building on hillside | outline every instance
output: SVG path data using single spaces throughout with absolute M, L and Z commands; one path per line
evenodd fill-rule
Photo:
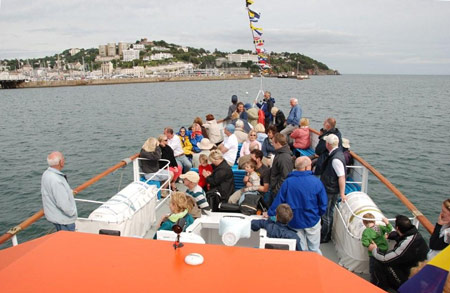
M 112 62 L 105 62 L 101 64 L 101 68 L 102 74 L 103 76 L 112 75 L 113 71 L 113 66 Z
M 111 57 L 116 55 L 116 44 L 114 43 L 108 43 L 107 46 L 107 56 L 110 56 Z
M 114 60 L 118 60 L 121 58 L 117 55 L 113 56 L 107 56 L 103 57 L 99 55 L 97 57 L 96 55 L 95 61 L 98 62 L 106 62 Z
M 132 68 L 124 68 L 120 69 L 120 74 L 125 76 L 141 78 L 145 76 L 145 70 L 143 66 L 135 66 Z
M 81 50 L 77 48 L 73 48 L 69 50 L 70 55 L 73 56 L 79 53 L 80 51 Z
M 99 56 L 102 57 L 106 57 L 107 55 L 107 46 L 105 45 L 99 45 Z
M 152 46 L 154 45 L 153 42 L 149 41 L 148 40 L 147 38 L 143 38 L 139 43 L 144 45 L 147 46 Z
M 141 57 L 139 57 L 140 51 L 138 50 L 130 49 L 128 50 L 124 50 L 123 53 L 123 61 L 132 61 Z
M 221 67 L 223 65 L 228 63 L 228 59 L 223 57 L 220 57 L 215 59 L 215 63 L 217 67 Z
M 174 63 L 157 66 L 146 66 L 145 69 L 146 74 L 153 75 L 165 75 L 163 74 L 180 75 L 184 73 L 182 72 L 188 71 L 193 69 L 193 64 L 191 63 L 176 62 Z
M 150 57 L 151 60 L 163 60 L 173 58 L 173 55 L 169 53 L 155 53 L 157 54 L 152 54 Z
M 228 62 L 242 63 L 250 61 L 257 63 L 258 61 L 258 56 L 256 55 L 246 53 L 246 54 L 227 54 Z
M 118 45 L 118 50 L 119 56 L 123 56 L 123 51 L 129 49 L 129 44 L 125 42 L 119 42 Z
M 142 51 L 145 50 L 145 46 L 142 44 L 133 44 L 132 47 L 133 45 L 133 49 Z
M 153 51 L 161 51 L 165 52 L 170 51 L 170 49 L 165 47 L 157 46 L 153 47 L 150 49 Z

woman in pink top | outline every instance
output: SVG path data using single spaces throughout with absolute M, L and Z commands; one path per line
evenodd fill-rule
M 290 136 L 294 141 L 293 146 L 294 144 L 294 148 L 299 149 L 307 149 L 309 148 L 311 143 L 310 139 L 309 120 L 308 118 L 302 118 L 300 121 L 300 128 L 295 129 Z
M 258 149 L 261 150 L 261 146 L 260 142 L 257 141 L 257 133 L 255 130 L 251 130 L 248 135 L 248 139 L 243 143 L 240 152 L 240 157 L 242 157 L 246 155 L 250 155 L 251 149 L 251 145 L 255 145 L 254 144 L 258 145 Z

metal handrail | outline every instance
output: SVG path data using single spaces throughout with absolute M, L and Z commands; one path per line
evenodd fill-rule
M 125 166 L 132 161 L 139 157 L 138 152 L 130 157 L 125 159 L 113 166 L 82 184 L 74 189 L 73 188 L 73 192 L 74 196 L 85 189 L 90 186 L 94 183 L 105 177 L 116 170 Z M 10 239 L 14 237 L 13 241 L 14 241 L 16 234 L 25 229 L 37 221 L 44 216 L 44 211 L 41 209 L 33 215 L 25 220 L 2 235 L 0 237 L 0 244 L 2 244 Z
M 358 155 L 351 150 L 350 153 L 354 159 L 358 161 L 363 166 L 379 179 L 379 181 L 383 183 L 412 213 L 427 231 L 428 231 L 431 235 L 434 229 L 434 226 L 409 200 L 404 194 L 394 186 L 391 182 L 372 166 Z M 315 133 L 315 134 L 319 135 L 319 132 L 317 130 L 310 128 L 311 132 Z

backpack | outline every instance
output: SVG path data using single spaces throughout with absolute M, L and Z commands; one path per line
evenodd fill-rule
M 242 195 L 244 198 L 240 204 L 239 203 L 239 208 L 241 213 L 247 215 L 253 215 L 257 214 L 258 210 L 264 210 L 264 207 L 262 203 L 261 204 L 262 196 L 256 191 L 247 191 L 249 192 L 244 192 Z

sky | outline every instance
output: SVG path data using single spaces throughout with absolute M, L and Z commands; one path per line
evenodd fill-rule
M 251 8 L 262 14 L 260 20 L 255 26 L 263 28 L 266 51 L 300 53 L 320 61 L 344 74 L 450 74 L 450 0 L 255 0 Z M 124 42 L 134 42 L 139 39 L 160 40 L 185 46 L 230 52 L 239 49 L 253 49 L 252 38 L 244 0 L 119 0 L 0 0 L 0 59 L 31 58 L 53 55 L 69 48 L 97 48 L 101 44 Z

